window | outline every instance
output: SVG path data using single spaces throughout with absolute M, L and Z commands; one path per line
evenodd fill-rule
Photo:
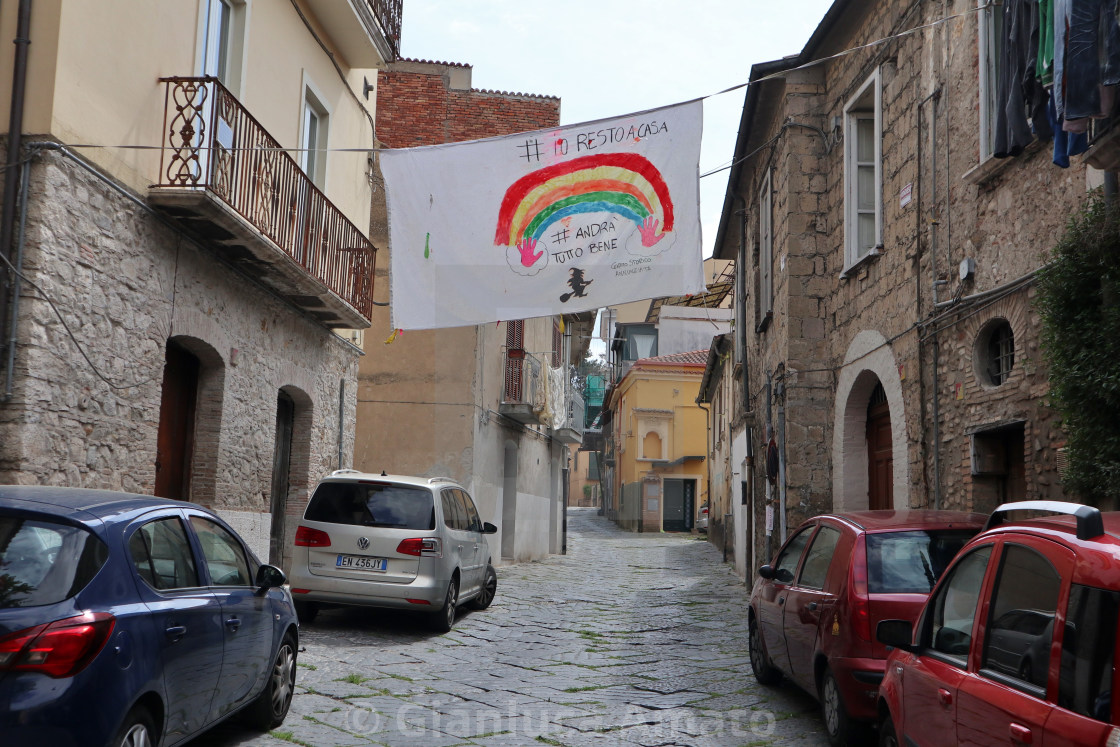
M 871 594 L 894 593 L 915 593 L 928 594 L 948 564 L 976 531 L 916 531 L 880 533 L 866 535 L 866 555 L 868 574 L 868 590 Z
M 141 578 L 154 589 L 163 590 L 198 587 L 199 583 L 197 572 L 185 529 L 177 518 L 168 518 L 147 523 L 136 530 L 129 541 L 129 549 L 132 562 Z
M 325 180 L 327 137 L 329 116 L 321 99 L 308 84 L 305 88 L 305 94 L 301 127 L 301 167 L 316 186 L 322 188 Z
M 190 520 L 201 545 L 205 562 L 209 573 L 211 585 L 220 586 L 252 586 L 253 578 L 248 559 L 239 541 L 223 527 L 210 520 L 193 515 Z
M 877 70 L 844 109 L 845 134 L 845 226 L 846 266 L 850 267 L 863 258 L 876 252 L 881 240 L 881 117 L 880 113 L 881 85 Z
M 236 96 L 239 92 L 245 21 L 244 4 L 243 0 L 202 0 L 202 11 L 200 15 L 201 63 L 201 74 L 215 77 Z
M 54 604 L 75 595 L 89 583 L 108 557 L 108 548 L 90 532 L 70 525 L 12 515 L 0 516 L 0 610 L 17 607 L 22 608 Z
M 771 171 L 767 168 L 759 194 L 759 252 L 758 265 L 759 269 L 758 316 L 758 330 L 764 329 L 772 313 L 773 305 L 773 255 Z
M 1002 36 L 1004 9 L 1003 3 L 992 3 L 985 0 L 978 0 L 979 14 L 979 81 L 980 103 L 979 109 L 980 121 L 980 160 L 984 161 L 993 156 L 995 148 L 995 137 L 997 117 L 997 100 L 1000 60 L 1002 52 Z
M 324 482 L 318 486 L 305 513 L 306 520 L 353 525 L 415 529 L 434 529 L 434 505 L 431 491 L 425 488 L 385 483 L 362 484 L 341 482 Z
M 463 527 L 469 531 L 482 531 L 482 523 L 473 501 L 467 493 L 461 490 L 454 491 L 461 506 L 462 514 L 466 517 L 466 526 Z
M 780 553 L 774 564 L 774 581 L 781 583 L 789 583 L 793 581 L 796 568 L 814 527 L 810 526 L 802 530 L 791 539 Z
M 971 643 L 973 625 L 980 591 L 992 547 L 988 545 L 973 551 L 954 566 L 946 583 L 940 588 L 931 608 L 929 645 L 930 649 L 952 658 L 961 666 L 965 665 Z
M 1013 685 L 1020 683 L 1045 689 L 1049 668 L 1050 650 L 1061 582 L 1058 572 L 1042 554 L 1025 547 L 1007 544 L 1004 551 L 990 609 L 982 666 L 986 672 L 1004 675 L 1000 681 L 1011 680 Z
M 811 545 L 801 572 L 800 585 L 811 589 L 823 589 L 834 552 L 841 533 L 835 528 L 828 526 L 822 526 Z
M 441 492 L 441 502 L 444 518 L 444 523 L 447 528 L 462 530 L 466 529 L 467 520 L 463 512 L 462 507 L 457 498 L 453 489 L 446 489 Z
M 1013 331 L 1009 323 L 1003 319 L 997 319 L 985 326 L 977 337 L 975 354 L 977 373 L 983 384 L 990 386 L 999 386 L 1007 381 L 1014 365 L 1015 352 Z
M 1073 584 L 1070 591 L 1061 656 L 1058 705 L 1077 713 L 1108 723 L 1111 715 L 1111 685 L 1120 599 L 1120 593 Z

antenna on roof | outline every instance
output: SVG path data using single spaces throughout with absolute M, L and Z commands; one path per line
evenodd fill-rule
M 383 469 L 381 476 L 387 476 L 387 474 L 385 470 Z

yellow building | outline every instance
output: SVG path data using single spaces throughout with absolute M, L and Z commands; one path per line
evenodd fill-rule
M 611 451 L 606 454 L 612 481 L 612 493 L 620 498 L 611 517 L 625 528 L 637 531 L 690 531 L 694 526 L 698 509 L 707 498 L 707 413 L 695 403 L 707 361 L 707 349 L 636 360 L 610 393 L 606 406 L 611 410 Z

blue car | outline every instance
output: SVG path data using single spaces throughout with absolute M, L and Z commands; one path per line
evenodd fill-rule
M 257 729 L 271 730 L 284 721 L 293 696 L 298 646 L 297 618 L 282 570 L 260 563 L 237 534 L 214 513 L 198 505 L 120 492 L 35 486 L 0 486 L 0 745 L 7 747 L 77 746 L 148 747 L 177 745 L 236 713 Z

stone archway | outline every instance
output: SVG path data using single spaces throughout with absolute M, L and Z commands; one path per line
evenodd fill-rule
M 908 508 L 909 462 L 907 456 L 906 435 L 907 431 L 901 384 L 893 351 L 878 331 L 864 330 L 857 335 L 850 345 L 838 377 L 834 413 L 833 466 L 833 511 L 868 510 L 870 456 L 867 441 L 868 409 L 877 386 L 881 384 L 891 425 L 891 463 L 894 508 Z

